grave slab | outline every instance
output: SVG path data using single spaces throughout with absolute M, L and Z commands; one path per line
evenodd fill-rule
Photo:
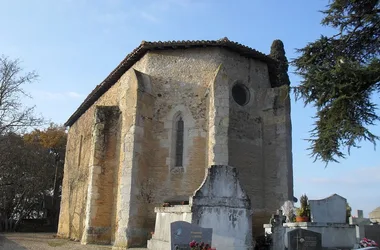
M 213 228 L 203 228 L 193 224 L 183 221 L 177 221 L 172 223 L 171 224 L 171 250 L 189 250 L 191 249 L 189 245 L 190 241 L 195 241 L 199 243 L 203 242 L 203 243 L 211 246 L 212 242 L 212 236 Z

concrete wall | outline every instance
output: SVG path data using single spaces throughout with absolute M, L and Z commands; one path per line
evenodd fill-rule
M 291 164 L 290 120 L 287 90 L 271 89 L 266 65 L 262 63 L 219 48 L 201 48 L 184 50 L 166 50 L 158 52 L 149 52 L 129 70 L 91 107 L 77 120 L 69 130 L 63 187 L 59 228 L 58 235 L 75 239 L 86 239 L 82 234 L 90 225 L 84 221 L 93 215 L 86 213 L 86 204 L 93 202 L 87 200 L 93 189 L 99 186 L 90 181 L 96 170 L 90 160 L 93 159 L 90 148 L 95 145 L 93 136 L 96 106 L 114 106 L 120 109 L 120 133 L 113 146 L 118 153 L 114 156 L 119 165 L 114 169 L 113 182 L 116 186 L 106 189 L 97 199 L 108 196 L 113 197 L 109 211 L 111 215 L 111 230 L 104 241 L 110 241 L 116 246 L 137 246 L 143 244 L 154 227 L 155 219 L 154 208 L 172 197 L 189 196 L 198 188 L 204 178 L 206 169 L 209 164 L 229 164 L 237 167 L 241 173 L 240 178 L 243 187 L 251 198 L 253 208 L 258 219 L 253 222 L 258 229 L 282 203 L 293 195 Z M 182 116 L 185 127 L 184 162 L 183 167 L 174 167 L 174 122 L 178 115 Z M 249 106 L 239 108 L 231 99 L 231 89 L 236 81 L 241 81 L 250 87 L 252 100 Z M 277 97 L 284 97 L 274 106 L 264 100 Z M 275 107 L 280 107 L 277 115 L 268 115 L 268 111 Z

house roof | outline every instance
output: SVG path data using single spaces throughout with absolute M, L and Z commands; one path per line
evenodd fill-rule
M 272 58 L 254 49 L 232 41 L 231 42 L 227 37 L 217 40 L 206 40 L 184 41 L 164 41 L 152 42 L 142 41 L 140 45 L 124 58 L 118 66 L 106 77 L 104 81 L 97 85 L 93 91 L 88 95 L 84 101 L 70 117 L 64 125 L 69 126 L 73 125 L 79 117 L 99 99 L 108 89 L 114 85 L 123 74 L 145 55 L 146 52 L 151 51 L 155 51 L 175 49 L 200 48 L 209 47 L 222 47 L 235 52 L 243 56 L 256 59 L 268 63 L 273 63 L 274 61 Z

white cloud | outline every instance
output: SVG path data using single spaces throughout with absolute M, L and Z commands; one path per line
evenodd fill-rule
M 83 98 L 83 95 L 80 94 L 76 92 L 69 92 L 66 94 L 70 97 L 75 98 Z
M 193 0 L 155 0 L 150 3 L 150 4 L 143 6 L 139 6 L 138 10 L 144 9 L 144 11 L 140 11 L 139 14 L 142 18 L 148 21 L 156 23 L 162 20 L 160 19 L 165 16 L 168 12 L 171 12 L 180 10 L 184 10 L 189 11 L 192 6 L 193 8 L 196 4 L 198 9 L 202 7 L 200 6 L 205 3 L 201 2 L 203 1 Z
M 335 185 L 354 185 L 371 184 L 380 183 L 380 166 L 378 167 L 364 167 L 340 172 L 338 176 L 325 177 L 319 178 L 312 177 L 308 178 L 304 178 L 296 180 L 297 181 L 305 183 L 324 185 L 334 184 Z
M 116 12 L 115 10 L 115 12 L 99 13 L 95 16 L 96 21 L 102 24 L 106 24 L 112 25 L 118 23 L 125 23 L 128 19 L 128 14 L 124 12 L 118 11 Z
M 40 91 L 34 91 L 32 95 L 33 95 L 34 98 L 43 99 L 55 100 L 56 101 L 60 100 L 77 99 L 83 99 L 84 97 L 85 96 L 76 92 L 58 92 Z
M 152 22 L 156 23 L 159 22 L 159 19 L 153 15 L 148 13 L 144 11 L 143 11 L 141 12 L 140 13 L 141 17 L 146 20 Z

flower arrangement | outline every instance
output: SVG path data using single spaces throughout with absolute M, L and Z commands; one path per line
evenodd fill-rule
M 365 238 L 363 238 L 360 242 L 360 247 L 377 247 L 378 245 L 375 241 Z
M 190 242 L 189 245 L 191 249 L 192 250 L 216 250 L 216 248 L 212 248 L 209 244 L 205 244 L 204 242 L 199 243 L 193 240 L 193 241 Z

